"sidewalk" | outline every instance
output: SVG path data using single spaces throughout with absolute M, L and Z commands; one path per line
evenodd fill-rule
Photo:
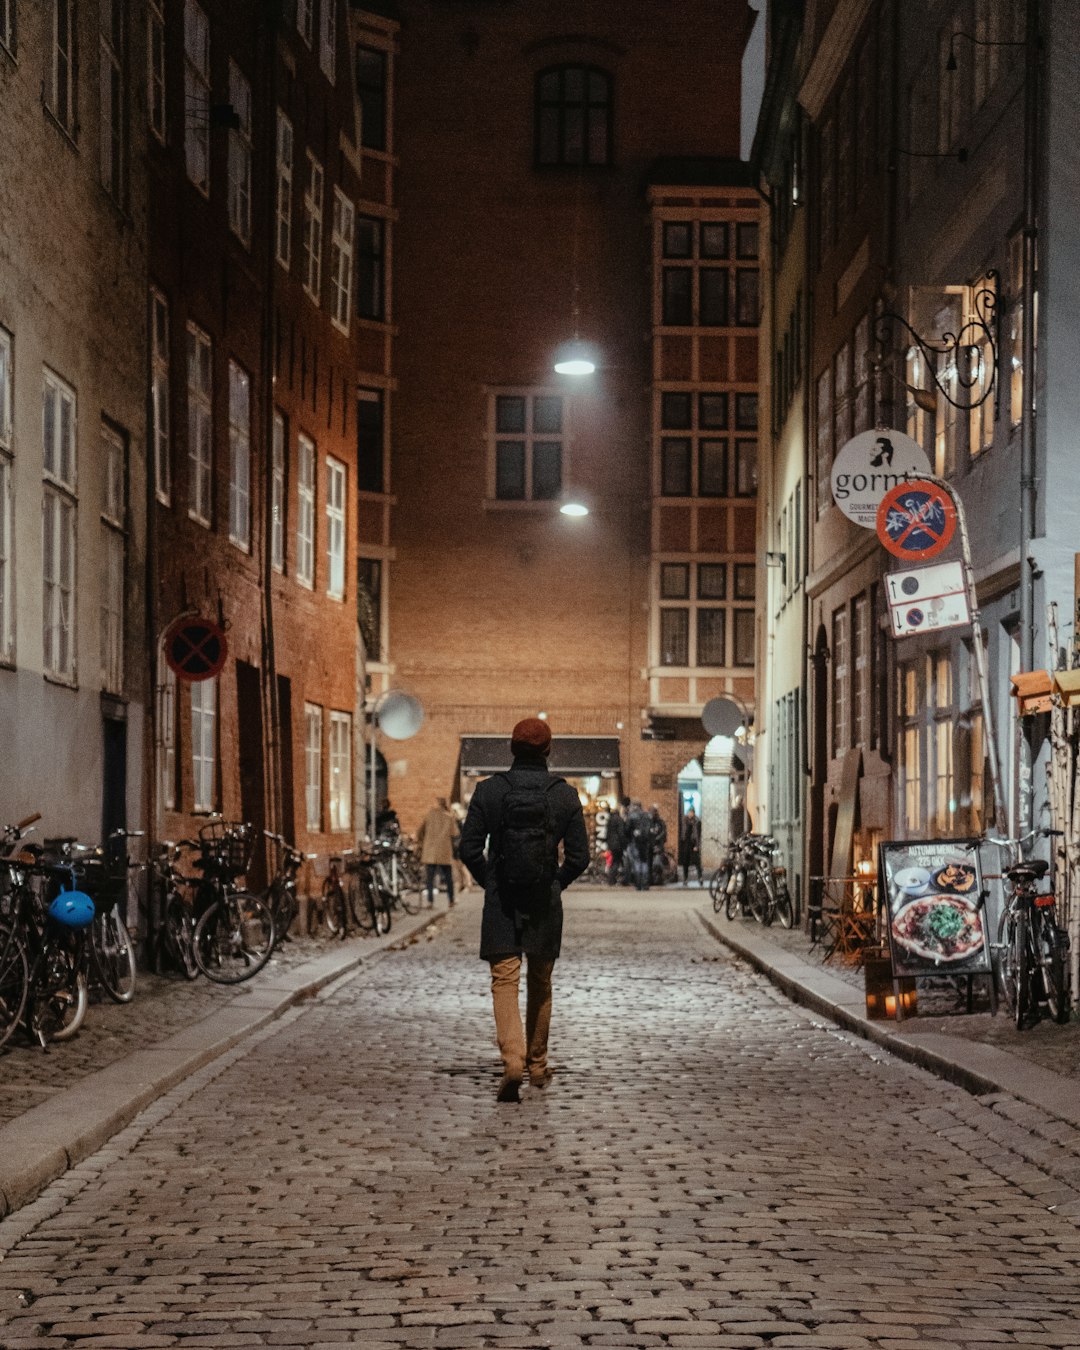
M 838 958 L 826 965 L 810 950 L 807 935 L 799 930 L 766 929 L 746 920 L 729 921 L 706 904 L 697 911 L 703 925 L 719 941 L 763 973 L 791 999 L 819 1013 L 843 1027 L 976 1094 L 1007 1093 L 1080 1129 L 1080 1022 L 1059 1026 L 1047 1020 L 1019 1033 L 1006 1013 L 943 1011 L 952 1001 L 951 994 L 926 997 L 920 987 L 919 1002 L 932 1007 L 932 1015 L 911 1017 L 900 1022 L 871 1020 L 866 1015 L 862 969 L 843 965 Z
M 380 938 L 353 937 L 344 941 L 295 939 L 278 949 L 268 966 L 251 981 L 237 986 L 215 985 L 201 977 L 194 982 L 140 972 L 132 1004 L 92 1003 L 83 1029 L 72 1042 L 53 1045 L 46 1053 L 20 1039 L 0 1052 L 0 1218 L 26 1204 L 54 1179 L 92 1153 L 154 1100 L 296 1004 L 401 946 L 415 940 L 449 914 L 441 897 L 434 910 L 423 908 L 417 916 L 396 915 L 392 932 Z

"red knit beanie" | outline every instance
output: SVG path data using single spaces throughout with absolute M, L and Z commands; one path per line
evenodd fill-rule
M 513 752 L 538 753 L 546 750 L 551 746 L 552 734 L 547 722 L 535 717 L 529 717 L 518 722 L 512 731 L 511 746 Z

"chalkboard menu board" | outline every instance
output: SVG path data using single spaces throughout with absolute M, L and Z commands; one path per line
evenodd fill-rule
M 887 908 L 890 949 L 895 977 L 989 974 L 992 968 L 978 839 L 888 842 L 879 845 L 879 889 Z

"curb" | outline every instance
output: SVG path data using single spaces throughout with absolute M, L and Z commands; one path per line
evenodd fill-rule
M 387 935 L 383 946 L 364 952 L 348 951 L 324 954 L 264 982 L 244 987 L 243 996 L 148 1048 L 131 1053 L 83 1079 L 0 1127 L 0 1220 L 32 1201 L 45 1187 L 100 1148 L 152 1102 L 256 1032 L 282 1017 L 285 1012 L 419 936 L 450 912 L 442 909 L 412 926 Z
M 1080 1125 L 1080 1102 L 1074 1081 L 989 1045 L 937 1033 L 912 1031 L 911 1035 L 899 1035 L 883 1023 L 868 1019 L 861 991 L 783 951 L 768 955 L 724 931 L 698 909 L 697 916 L 710 935 L 765 976 L 793 1002 L 821 1014 L 845 1030 L 873 1042 L 900 1059 L 924 1069 L 976 1096 L 1006 1093 L 1075 1126 Z M 823 989 L 814 989 L 797 968 L 801 966 Z

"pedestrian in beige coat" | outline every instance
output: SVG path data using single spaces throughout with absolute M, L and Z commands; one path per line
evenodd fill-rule
M 445 883 L 450 907 L 454 904 L 454 881 L 453 877 L 454 843 L 459 833 L 458 826 L 445 798 L 438 797 L 435 805 L 425 818 L 418 833 L 417 842 L 421 850 L 421 860 L 426 870 L 426 884 L 429 908 L 434 905 L 434 887 L 436 870 L 440 872 Z

